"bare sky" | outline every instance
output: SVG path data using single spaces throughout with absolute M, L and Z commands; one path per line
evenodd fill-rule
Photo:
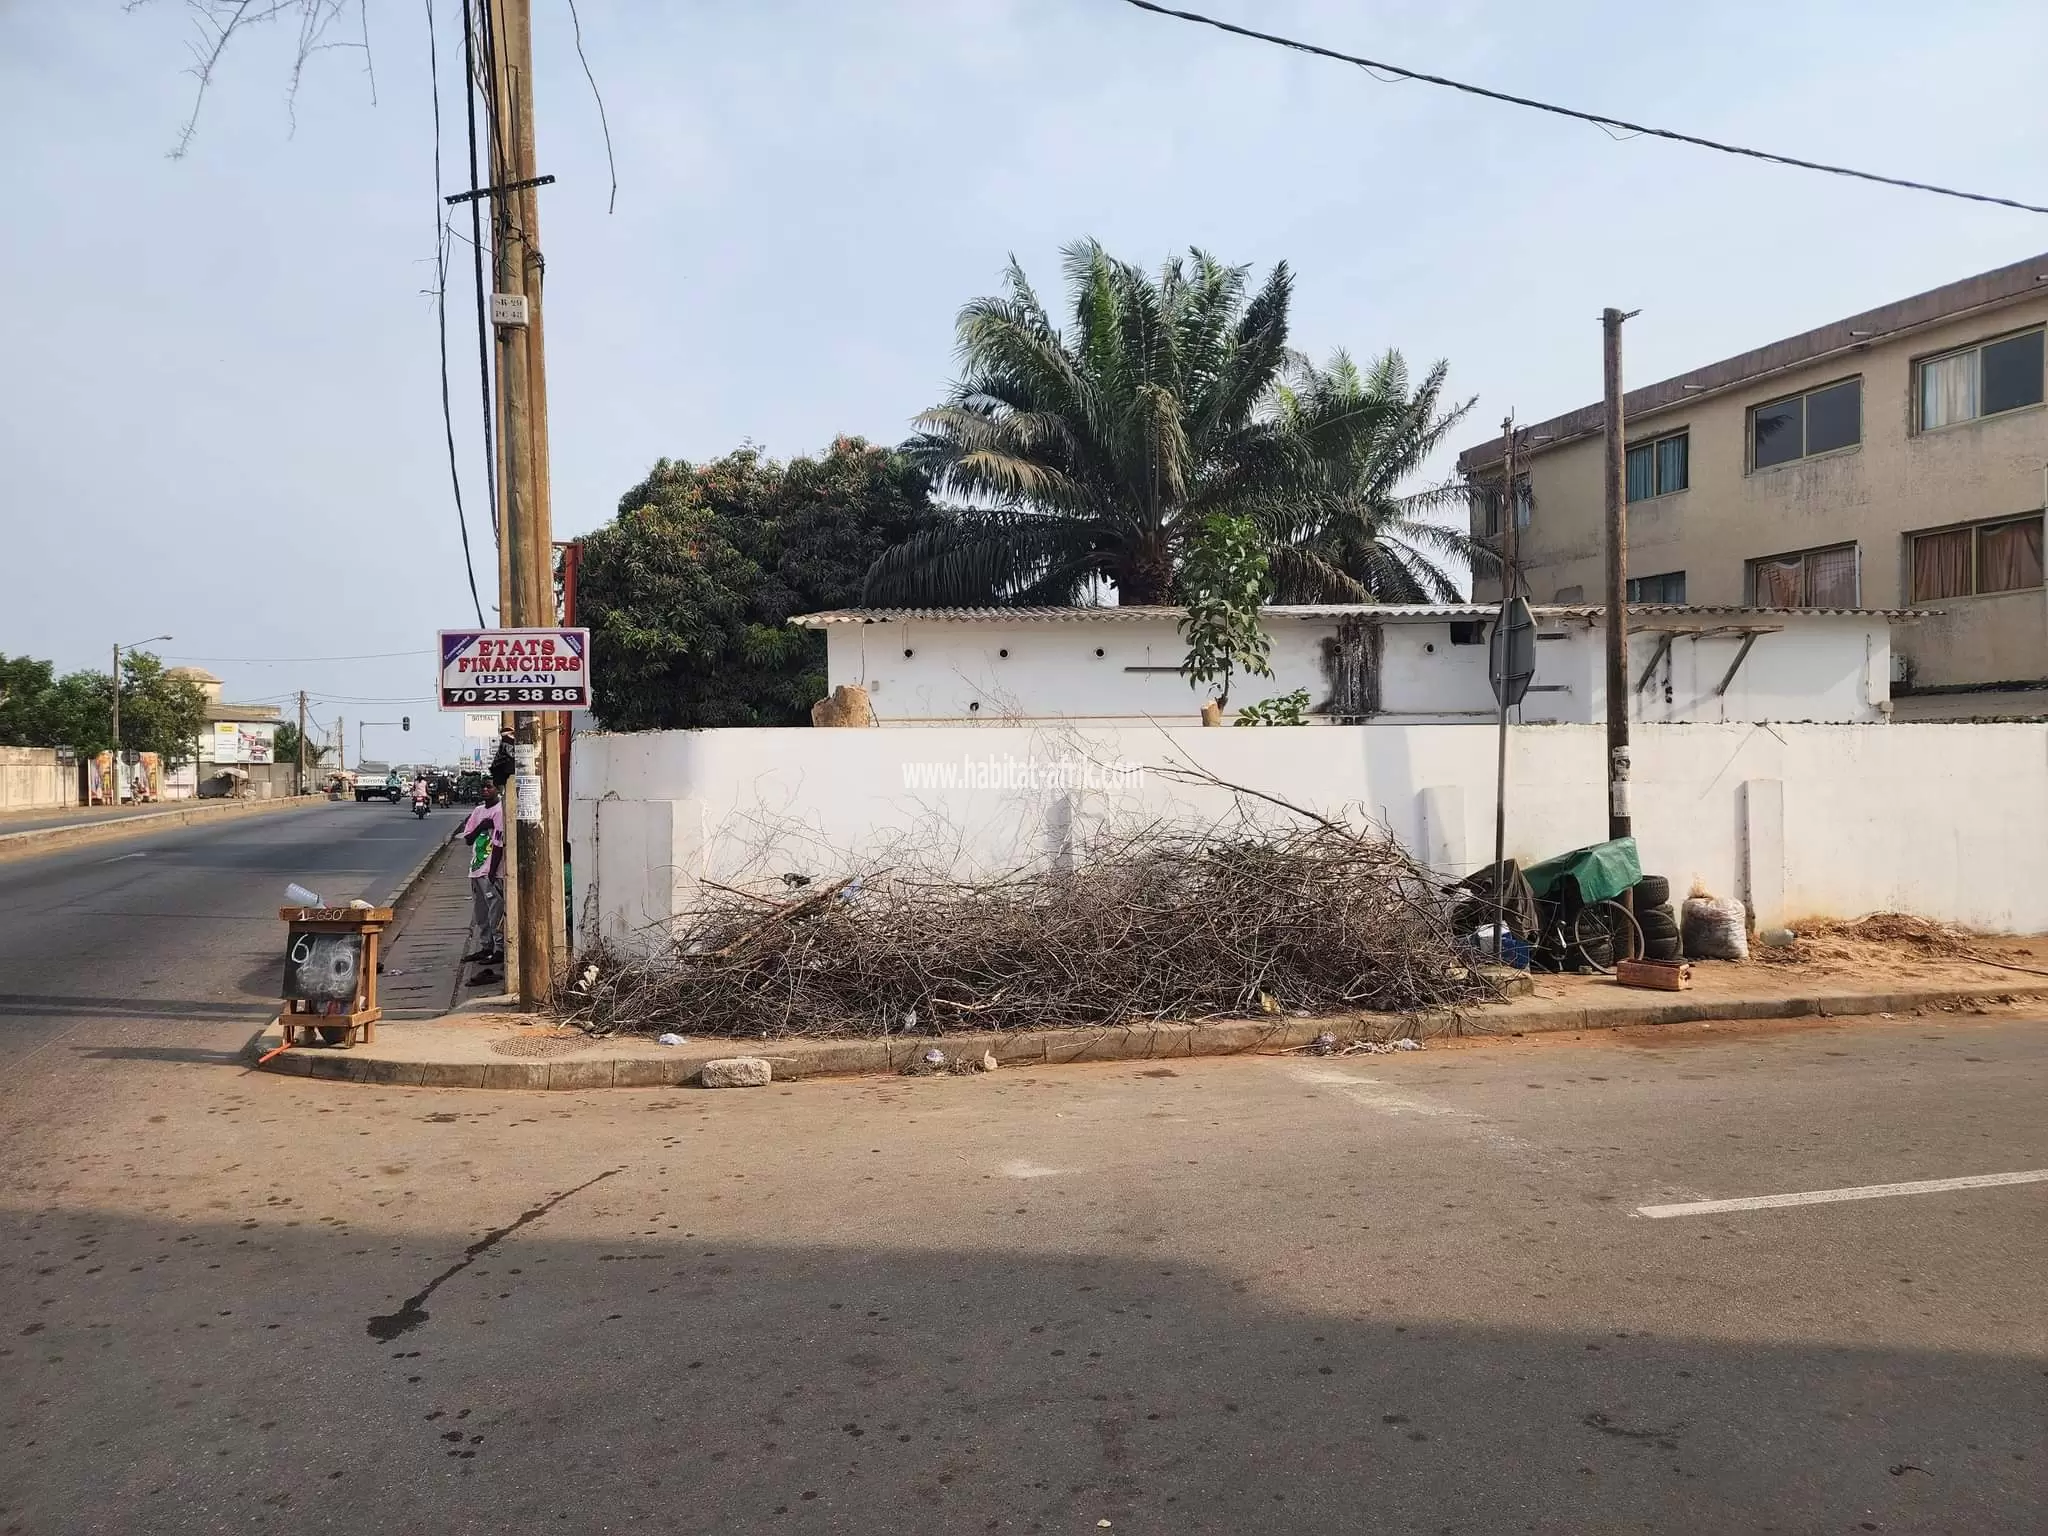
M 750 438 L 778 456 L 819 449 L 840 431 L 893 442 L 950 378 L 954 310 L 994 286 L 1011 251 L 1054 297 L 1058 246 L 1084 233 L 1147 265 L 1191 244 L 1230 260 L 1297 268 L 1296 343 L 1451 361 L 1453 388 L 1480 397 L 1466 441 L 1597 397 L 1601 306 L 1643 309 L 1628 331 L 1628 376 L 1638 384 L 2048 247 L 2048 219 L 1778 169 L 1563 122 L 1264 48 L 1099 0 L 580 0 L 587 50 L 610 112 L 621 190 L 612 216 L 596 112 L 573 51 L 566 0 L 535 0 L 540 166 L 560 180 L 543 194 L 557 536 L 594 527 L 656 457 L 710 458 Z M 226 60 L 187 159 L 166 158 L 191 95 L 180 0 L 0 0 L 0 179 L 8 208 L 0 255 L 0 650 L 105 666 L 108 645 L 170 630 L 172 658 L 204 658 L 242 700 L 313 690 L 322 720 L 415 718 L 415 736 L 372 728 L 373 757 L 441 755 L 456 729 L 431 711 L 431 633 L 470 617 L 443 444 L 431 285 L 435 222 L 424 0 L 367 0 L 376 100 L 358 52 L 319 56 L 287 115 L 288 36 L 253 33 Z M 1966 0 L 1936 10 L 1887 0 L 1723 0 L 1692 6 L 1498 0 L 1190 0 L 1192 9 L 1528 94 L 1807 156 L 2044 201 L 2048 10 L 2032 0 Z M 451 331 L 456 427 L 486 603 L 494 570 L 480 469 L 475 342 L 461 301 Z M 440 0 L 448 187 L 462 181 L 455 0 Z M 337 663 L 272 659 L 421 652 Z

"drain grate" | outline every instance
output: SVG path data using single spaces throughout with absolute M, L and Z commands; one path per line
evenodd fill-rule
M 492 1043 L 490 1048 L 496 1054 L 515 1058 L 538 1059 L 564 1056 L 588 1048 L 591 1042 L 585 1038 L 541 1037 L 515 1037 Z

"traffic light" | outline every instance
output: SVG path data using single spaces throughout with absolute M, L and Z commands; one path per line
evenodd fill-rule
M 406 716 L 401 719 L 402 730 L 409 732 L 410 726 L 410 716 Z

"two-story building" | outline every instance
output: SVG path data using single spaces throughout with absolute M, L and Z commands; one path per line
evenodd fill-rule
M 2048 255 L 2044 253 L 1625 393 L 1628 600 L 1638 603 L 1929 610 L 1926 619 L 1895 634 L 1895 719 L 2048 715 L 2048 596 L 2043 583 L 2043 506 L 2048 503 L 2048 403 Z M 1516 551 L 1530 597 L 1544 604 L 1598 603 L 1603 595 L 1604 407 L 1598 402 L 1517 433 Z M 1504 447 L 1499 437 L 1462 452 L 1458 468 L 1477 485 L 1499 481 Z M 1497 541 L 1501 496 L 1474 497 L 1473 534 Z M 1480 579 L 1474 600 L 1498 599 L 1498 579 Z

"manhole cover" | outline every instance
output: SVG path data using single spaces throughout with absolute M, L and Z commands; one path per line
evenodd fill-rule
M 586 1048 L 591 1042 L 582 1038 L 542 1037 L 516 1037 L 494 1042 L 490 1047 L 494 1053 L 510 1057 L 532 1059 L 564 1056 Z

